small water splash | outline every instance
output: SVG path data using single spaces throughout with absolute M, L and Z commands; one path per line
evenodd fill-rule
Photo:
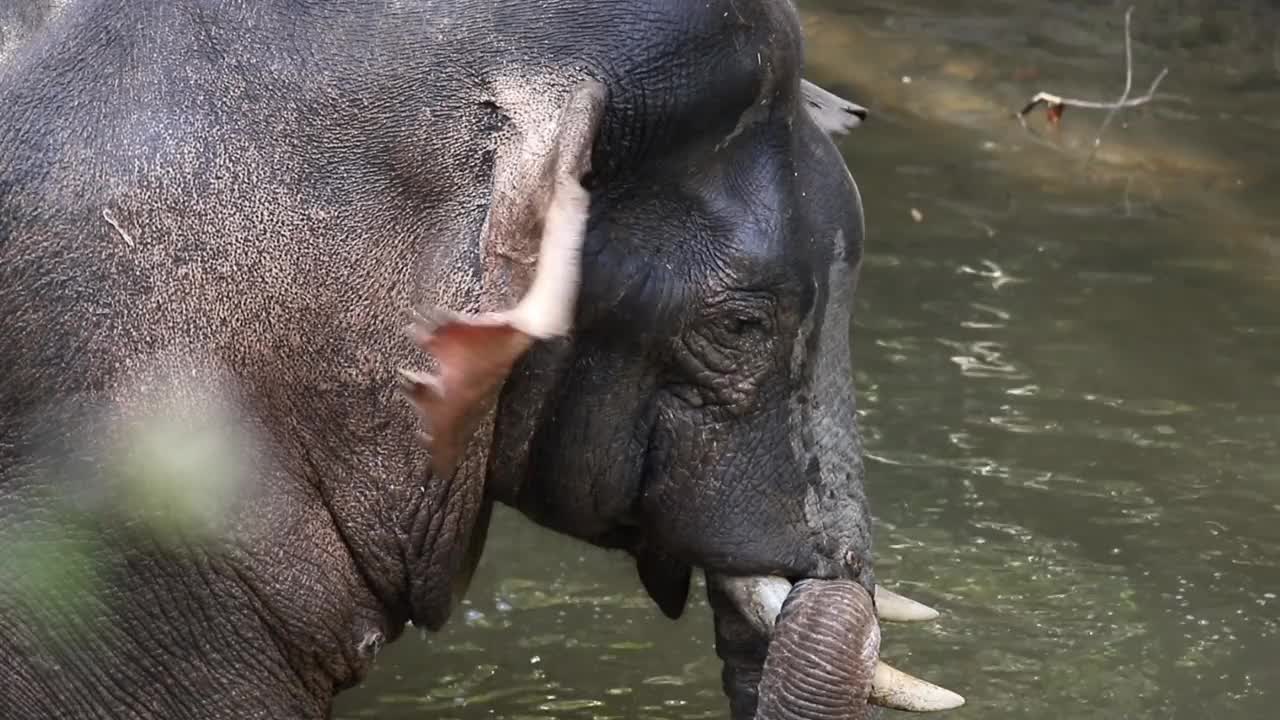
M 961 265 L 956 269 L 956 273 L 976 276 L 986 279 L 992 290 L 999 290 L 1007 285 L 1029 282 L 1026 278 L 1015 276 L 1008 273 L 997 263 L 989 259 L 980 260 L 977 267 L 967 264 Z
M 966 341 L 939 339 L 939 343 L 958 353 L 950 357 L 950 361 L 959 367 L 962 374 L 971 378 L 997 378 L 1013 380 L 1025 380 L 1030 376 L 1027 372 L 1005 358 L 1006 350 L 1003 342 L 992 340 Z

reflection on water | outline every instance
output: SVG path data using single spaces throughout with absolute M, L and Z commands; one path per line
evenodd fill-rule
M 1193 101 L 1148 107 L 1112 127 L 1095 166 L 1080 169 L 1071 159 L 1102 118 L 1070 113 L 1055 149 L 1026 141 L 1010 114 L 1039 88 L 1094 98 L 1119 94 L 1122 7 L 1109 3 L 967 1 L 959 2 L 809 3 L 814 76 L 874 108 L 874 119 L 842 143 L 865 194 L 870 236 L 854 331 L 881 579 L 945 612 L 934 624 L 885 628 L 884 654 L 895 664 L 963 692 L 970 703 L 951 718 L 1271 718 L 1280 674 L 1280 218 L 1274 208 L 1280 75 L 1270 52 L 1280 27 L 1266 3 L 1150 2 L 1135 13 L 1135 55 L 1142 69 L 1170 65 L 1166 88 Z M 551 535 L 503 512 L 469 599 L 447 630 L 424 641 L 411 634 L 387 650 L 366 685 L 343 696 L 337 714 L 342 718 L 725 717 L 708 613 L 699 590 L 684 619 L 670 623 L 644 598 L 629 562 Z

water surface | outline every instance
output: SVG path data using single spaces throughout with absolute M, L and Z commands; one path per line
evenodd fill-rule
M 873 108 L 874 120 L 841 142 L 868 207 L 868 250 L 853 331 L 880 578 L 945 613 L 931 625 L 886 627 L 883 649 L 892 663 L 964 693 L 970 704 L 946 718 L 1273 718 L 1280 693 L 1280 263 L 1280 20 L 1267 3 L 1141 2 L 1134 17 L 1136 88 L 1169 65 L 1165 99 L 1114 121 L 1093 161 L 1084 163 L 1102 115 L 1069 110 L 1056 131 L 1036 115 L 1029 134 L 1011 116 L 1037 90 L 1095 98 L 1116 97 L 1123 88 L 1122 4 L 982 0 L 919 2 L 806 3 L 813 78 Z M 340 698 L 340 718 L 726 718 L 701 586 L 683 619 L 669 622 L 647 600 L 628 561 L 540 530 L 511 512 L 500 512 L 470 596 L 447 630 L 424 640 L 412 633 L 386 650 L 365 685 Z

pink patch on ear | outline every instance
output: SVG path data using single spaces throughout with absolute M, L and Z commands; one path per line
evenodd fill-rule
M 426 317 L 417 317 L 408 330 L 419 348 L 435 357 L 439 368 L 436 374 L 428 374 L 401 370 L 401 390 L 412 402 L 426 430 L 424 441 L 432 456 L 433 471 L 438 475 L 451 475 L 456 469 L 468 442 L 490 399 L 494 396 L 516 361 L 533 344 L 533 338 L 513 326 L 505 313 L 473 315 L 437 311 Z

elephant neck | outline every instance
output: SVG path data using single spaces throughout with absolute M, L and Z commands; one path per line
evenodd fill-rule
M 571 362 L 571 341 L 565 337 L 538 342 L 514 368 L 500 393 L 491 424 L 485 425 L 492 430 L 487 436 L 482 432 L 476 438 L 477 444 L 487 437 L 489 451 L 485 484 L 486 498 L 523 511 L 521 504 L 522 491 L 530 474 L 535 468 L 533 453 L 539 429 L 545 426 L 554 407 L 554 395 Z

